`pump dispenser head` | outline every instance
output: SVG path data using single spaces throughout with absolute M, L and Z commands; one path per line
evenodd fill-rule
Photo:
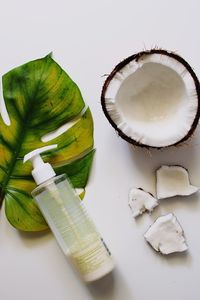
M 24 163 L 30 160 L 32 162 L 33 166 L 32 175 L 37 185 L 39 185 L 48 180 L 49 179 L 50 179 L 57 175 L 56 174 L 53 169 L 51 165 L 48 163 L 44 163 L 40 155 L 42 153 L 56 148 L 58 146 L 56 145 L 49 145 L 51 146 L 47 146 L 40 148 L 39 148 L 30 152 L 24 156 L 24 160 L 23 161 Z

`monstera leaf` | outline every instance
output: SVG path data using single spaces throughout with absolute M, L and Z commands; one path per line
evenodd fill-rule
M 53 166 L 57 174 L 67 173 L 75 188 L 84 188 L 86 185 L 93 157 L 93 122 L 89 107 L 82 112 L 85 106 L 80 91 L 77 86 L 60 66 L 49 55 L 41 59 L 35 60 L 14 69 L 3 76 L 3 94 L 10 120 L 10 126 L 7 126 L 0 116 L 0 203 L 5 202 L 5 209 L 6 215 L 10 223 L 18 229 L 25 231 L 40 231 L 46 229 L 47 225 L 30 193 L 36 186 L 31 175 L 31 164 L 28 162 L 23 165 L 23 158 L 25 154 L 37 148 L 52 144 L 58 144 L 57 149 L 43 155 L 44 160 L 50 162 Z M 50 132 L 54 131 L 71 120 L 76 120 L 70 128 L 66 131 L 52 140 L 44 143 L 41 139 Z

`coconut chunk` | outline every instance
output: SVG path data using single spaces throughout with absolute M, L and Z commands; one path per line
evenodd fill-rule
M 151 212 L 158 204 L 158 202 L 156 198 L 155 198 L 149 193 L 140 188 L 133 188 L 130 190 L 129 197 L 129 203 L 128 201 L 129 206 L 131 209 L 133 217 L 136 217 L 140 215 L 144 212 L 146 211 Z
M 199 188 L 190 184 L 188 171 L 183 167 L 179 166 L 166 166 L 164 165 L 159 168 L 156 172 L 157 182 L 156 188 L 157 192 L 157 198 L 160 199 L 171 197 L 178 195 L 183 196 L 191 195 L 199 190 Z
M 144 235 L 144 237 L 149 244 L 157 251 L 163 254 L 168 254 L 176 252 L 182 252 L 188 249 L 183 230 L 178 221 L 175 215 L 171 213 L 169 213 L 169 214 L 159 217 L 150 227 Z

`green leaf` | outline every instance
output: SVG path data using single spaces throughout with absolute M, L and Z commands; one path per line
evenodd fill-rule
M 94 150 L 92 150 L 86 155 L 82 158 L 75 161 L 69 164 L 64 165 L 60 167 L 55 167 L 55 170 L 57 174 L 61 174 L 65 173 L 69 176 L 72 183 L 76 188 L 83 188 L 86 186 L 88 179 L 89 173 L 91 166 L 94 153 Z
M 5 102 L 11 122 L 11 126 L 7 126 L 0 116 L 0 204 L 5 199 L 5 209 L 6 215 L 10 223 L 15 227 L 21 230 L 28 231 L 40 231 L 46 229 L 47 225 L 36 204 L 30 193 L 36 186 L 31 175 L 31 171 L 32 167 L 30 162 L 23 164 L 23 158 L 25 154 L 37 148 L 52 144 L 59 144 L 55 150 L 43 155 L 44 160 L 50 162 L 55 169 L 57 174 L 67 173 L 75 188 L 80 188 L 84 189 L 87 183 L 94 152 L 93 147 L 93 121 L 89 107 L 82 115 L 81 112 L 85 106 L 81 93 L 77 86 L 60 66 L 52 59 L 51 54 L 45 57 L 25 64 L 12 70 L 3 76 L 3 93 Z M 77 120 L 74 125 L 61 135 L 46 143 L 42 142 L 41 138 L 48 133 L 57 129 L 64 124 L 74 119 Z

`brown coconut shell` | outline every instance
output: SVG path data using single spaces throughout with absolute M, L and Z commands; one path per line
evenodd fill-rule
M 150 148 L 155 148 L 159 149 L 179 145 L 184 142 L 191 137 L 197 127 L 200 115 L 200 83 L 195 73 L 190 65 L 179 55 L 164 49 L 151 49 L 134 54 L 125 59 L 118 64 L 108 76 L 103 86 L 101 94 L 101 103 L 103 111 L 105 115 L 109 122 L 118 133 L 121 138 L 122 138 L 131 144 L 136 146 Z M 111 118 L 106 108 L 106 104 L 105 95 L 108 87 L 114 76 L 122 69 L 133 60 L 137 61 L 144 56 L 156 54 L 165 55 L 175 59 L 181 63 L 187 69 L 194 81 L 195 85 L 198 102 L 197 112 L 190 130 L 188 132 L 183 138 L 175 143 L 168 146 L 162 147 L 156 147 L 143 144 L 135 140 L 128 136 L 121 130 L 117 126 Z

